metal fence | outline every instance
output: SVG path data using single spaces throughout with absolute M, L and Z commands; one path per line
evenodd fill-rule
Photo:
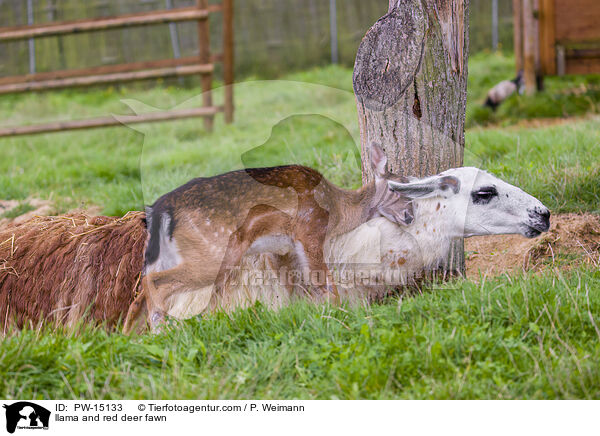
M 286 72 L 330 63 L 333 55 L 344 65 L 352 65 L 361 38 L 372 24 L 387 11 L 388 0 L 235 0 L 235 25 L 236 75 L 240 77 L 251 75 L 270 77 Z M 198 54 L 198 41 L 193 23 L 169 24 L 141 28 L 110 30 L 88 34 L 49 37 L 38 40 L 0 43 L 0 77 L 48 71 L 147 61 L 159 58 L 193 56 Z M 0 0 L 0 27 L 121 15 L 158 9 L 192 6 L 195 0 Z M 493 48 L 493 3 L 498 4 L 498 40 L 502 47 L 512 49 L 511 0 L 471 0 L 470 41 L 471 52 Z M 221 22 L 217 19 L 211 19 L 211 45 L 214 52 L 221 52 Z M 332 33 L 331 6 L 336 5 L 336 14 Z
M 500 49 L 513 51 L 513 25 L 512 0 L 470 0 L 470 52 L 473 53 L 485 50 L 491 50 Z

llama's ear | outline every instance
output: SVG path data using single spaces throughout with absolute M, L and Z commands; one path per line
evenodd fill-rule
M 372 143 L 370 149 L 370 156 L 371 166 L 374 174 L 376 178 L 383 178 L 386 173 L 387 158 L 382 148 L 376 143 Z
M 378 212 L 384 217 L 390 221 L 400 225 L 409 225 L 413 222 L 414 218 L 414 213 L 413 206 L 411 202 L 407 202 L 405 206 L 401 208 L 388 206 L 389 205 L 383 205 L 378 208 Z
M 417 179 L 408 183 L 400 183 L 392 181 L 388 181 L 388 185 L 391 190 L 397 192 L 410 199 L 417 199 L 437 197 L 443 197 L 447 198 L 458 193 L 460 189 L 460 181 L 456 177 L 450 176 L 435 176 L 423 179 Z

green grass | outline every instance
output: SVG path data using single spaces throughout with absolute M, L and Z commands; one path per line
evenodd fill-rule
M 467 132 L 466 137 L 468 147 L 465 153 L 465 163 L 487 169 L 503 179 L 520 187 L 538 198 L 554 212 L 571 212 L 584 211 L 600 213 L 600 162 L 597 158 L 600 154 L 600 118 L 544 128 L 506 129 L 473 129 Z
M 349 399 L 368 398 L 481 398 L 496 399 L 519 398 L 600 398 L 600 270 L 577 271 L 564 275 L 552 273 L 545 276 L 502 277 L 480 284 L 464 282 L 458 287 L 448 286 L 414 297 L 365 308 L 343 309 L 297 304 L 276 312 L 257 306 L 234 313 L 231 317 L 220 314 L 185 321 L 183 325 L 155 336 L 147 335 L 132 338 L 89 328 L 77 334 L 61 332 L 27 330 L 4 339 L 0 352 L 0 395 L 5 398 L 156 398 L 265 398 Z
M 1 214 L 0 215 L 0 219 L 5 218 L 10 219 L 18 217 L 22 215 L 35 209 L 36 208 L 26 202 L 19 204 L 15 207 Z
M 467 128 L 491 123 L 505 126 L 513 124 L 525 119 L 580 116 L 591 113 L 598 114 L 600 110 L 600 75 L 549 77 L 545 78 L 543 91 L 533 96 L 519 95 L 513 95 L 502 104 L 495 112 L 482 106 L 490 89 L 502 80 L 511 79 L 515 77 L 514 59 L 512 55 L 481 53 L 471 56 L 469 64 L 469 103 L 467 111 Z
M 350 92 L 309 83 L 281 81 L 247 81 L 237 87 L 236 124 L 225 126 L 221 116 L 217 117 L 214 135 L 203 132 L 201 119 L 137 126 L 138 131 L 127 128 L 115 128 L 13 138 L 0 140 L 0 198 L 24 200 L 29 197 L 52 198 L 60 211 L 99 204 L 106 214 L 122 214 L 129 210 L 142 208 L 144 203 L 151 203 L 159 195 L 194 177 L 212 175 L 243 167 L 242 156 L 255 163 L 259 153 L 255 149 L 261 145 L 286 150 L 274 159 L 272 155 L 262 161 L 263 165 L 291 162 L 303 163 L 320 169 L 330 178 L 340 184 L 356 187 L 360 182 L 360 168 L 351 135 L 357 136 L 354 99 Z M 199 104 L 198 89 L 160 88 L 149 89 L 92 90 L 88 92 L 65 91 L 40 95 L 10 96 L 0 102 L 0 115 L 5 125 L 30 123 L 59 118 L 79 118 L 103 115 L 110 113 L 124 114 L 132 112 L 121 99 L 145 113 L 156 108 L 189 107 Z M 290 76 L 290 80 L 326 81 L 342 83 L 350 77 L 346 69 L 332 67 L 322 70 Z M 346 161 L 350 162 L 339 175 L 337 170 Z M 221 98 L 221 92 L 217 89 L 215 97 L 218 102 Z
M 217 314 L 184 322 L 182 326 L 157 336 L 128 337 L 89 326 L 78 332 L 26 330 L 3 338 L 0 349 L 0 396 L 7 398 L 600 398 L 600 271 L 577 269 L 565 275 L 549 272 L 542 276 L 503 277 L 479 284 L 465 281 L 420 295 L 366 308 L 333 308 L 297 304 L 275 313 L 258 306 L 231 315 Z M 360 163 L 355 145 L 358 135 L 350 69 L 328 67 L 290 75 L 287 81 L 248 81 L 236 86 L 236 123 L 227 127 L 217 116 L 214 134 L 203 133 L 199 119 L 125 128 L 103 129 L 0 140 L 0 199 L 17 199 L 25 206 L 29 197 L 51 199 L 59 211 L 99 205 L 104 213 L 119 215 L 152 202 L 156 197 L 190 179 L 244 167 L 294 162 L 316 167 L 336 183 L 350 188 L 360 185 Z M 488 169 L 541 199 L 554 212 L 581 211 L 600 212 L 600 118 L 592 116 L 582 121 L 545 128 L 520 128 L 513 125 L 523 118 L 595 114 L 598 99 L 596 77 L 548 79 L 546 92 L 532 97 L 514 96 L 494 114 L 479 107 L 488 88 L 513 74 L 510 57 L 497 54 L 471 58 L 470 71 L 466 163 Z M 146 89 L 134 87 L 2 97 L 0 115 L 5 125 L 94 116 L 138 111 L 198 105 L 198 90 L 169 87 Z M 222 97 L 220 91 L 214 92 L 217 103 Z
M 59 211 L 101 205 L 104 214 L 119 215 L 153 202 L 157 197 L 194 177 L 211 175 L 251 165 L 271 165 L 295 162 L 315 167 L 336 183 L 348 187 L 360 185 L 360 167 L 357 150 L 358 134 L 355 103 L 352 93 L 351 70 L 332 66 L 286 76 L 286 81 L 245 81 L 236 87 L 236 123 L 227 127 L 217 116 L 214 135 L 203 132 L 200 119 L 123 128 L 114 128 L 4 139 L 0 139 L 0 198 L 24 201 L 30 197 L 52 199 Z M 585 122 L 550 128 L 526 129 L 472 129 L 467 132 L 466 162 L 492 171 L 539 197 L 554 211 L 598 210 L 599 163 L 587 157 L 600 154 L 598 117 Z M 5 125 L 104 115 L 133 113 L 129 106 L 141 112 L 176 107 L 189 107 L 199 104 L 198 90 L 164 86 L 150 89 L 125 87 L 86 91 L 72 90 L 36 95 L 5 96 L 0 102 L 0 115 Z M 548 91 L 531 98 L 514 96 L 492 117 L 506 124 L 534 115 L 549 116 L 560 104 L 546 101 L 550 96 L 575 86 L 589 90 L 578 95 L 564 94 L 567 105 L 591 111 L 599 99 L 593 88 L 597 76 L 587 76 L 583 78 L 547 79 Z M 512 59 L 501 54 L 473 56 L 470 65 L 468 124 L 477 125 L 481 100 L 491 85 L 512 74 Z M 510 105 L 527 106 L 527 114 Z M 217 89 L 215 99 L 221 102 L 221 92 Z

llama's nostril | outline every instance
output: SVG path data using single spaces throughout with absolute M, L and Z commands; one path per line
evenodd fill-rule
M 548 209 L 544 207 L 545 208 L 536 208 L 529 211 L 529 215 L 530 221 L 529 226 L 539 231 L 544 232 L 548 231 L 550 228 L 550 217 L 551 213 Z
M 540 216 L 541 216 L 546 219 L 549 219 L 551 215 L 550 211 L 547 209 L 545 209 L 540 212 L 539 211 Z
M 551 214 L 549 210 L 547 209 L 542 209 L 544 210 L 538 212 L 541 221 L 544 226 L 546 231 L 549 230 L 550 226 L 550 218 Z

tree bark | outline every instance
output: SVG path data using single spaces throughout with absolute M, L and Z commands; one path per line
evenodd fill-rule
M 368 158 L 371 143 L 376 142 L 382 146 L 388 158 L 388 170 L 399 175 L 424 177 L 463 164 L 467 77 L 468 37 L 468 0 L 390 0 L 389 12 L 374 24 L 362 40 L 356 59 L 353 82 L 357 100 L 363 160 L 363 182 L 367 182 L 373 178 Z M 454 245 L 449 259 L 440 267 L 446 273 L 457 275 L 464 274 L 464 255 L 463 240 Z

